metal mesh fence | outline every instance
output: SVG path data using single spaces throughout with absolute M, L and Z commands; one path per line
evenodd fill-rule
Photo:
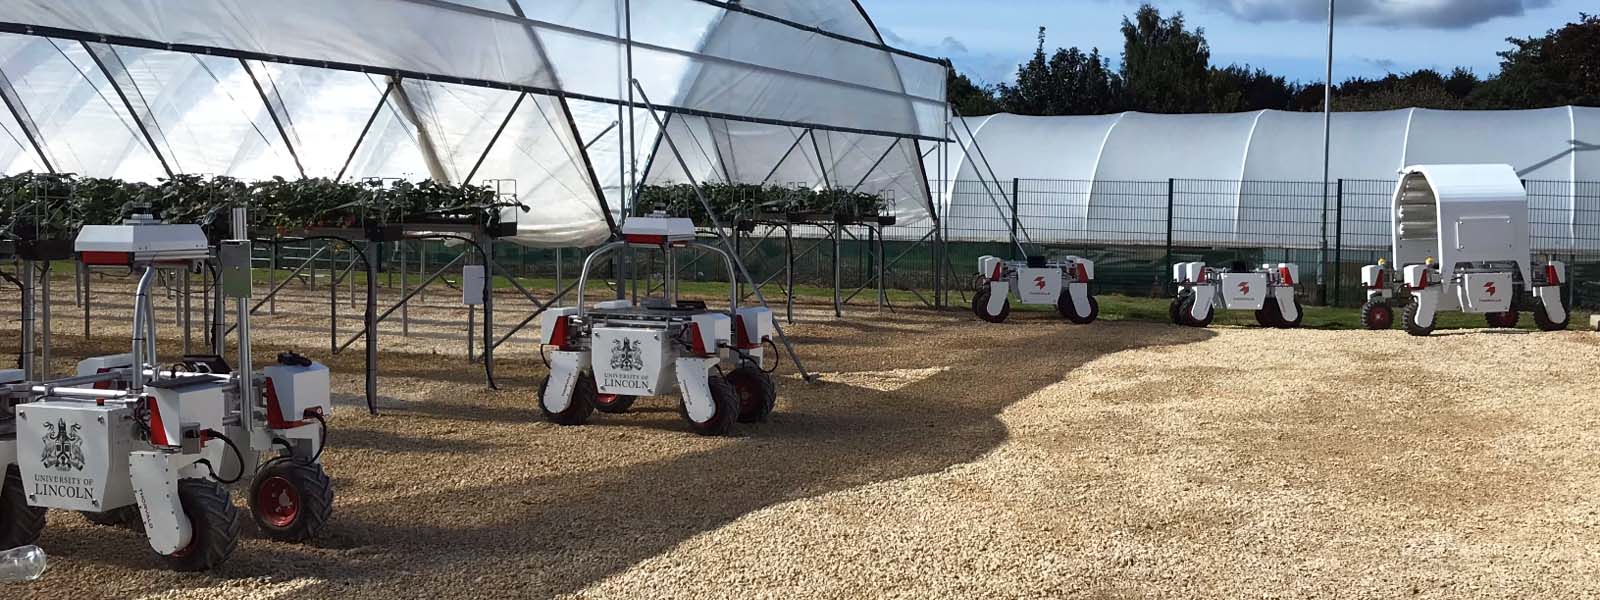
M 767 293 L 778 294 L 785 283 L 826 289 L 838 282 L 843 299 L 853 296 L 856 304 L 873 302 L 880 270 L 886 289 L 916 290 L 929 299 L 937 286 L 960 291 L 970 282 L 980 255 L 1020 258 L 1024 254 L 1075 254 L 1097 260 L 1097 288 L 1103 292 L 1158 296 L 1166 294 L 1171 263 L 1198 259 L 1217 265 L 1293 262 L 1300 264 L 1306 293 L 1323 292 L 1329 303 L 1349 305 L 1361 302 L 1360 268 L 1389 255 L 1391 198 L 1395 180 L 1339 180 L 1324 188 L 1322 182 L 1213 180 L 1117 181 L 1019 179 L 999 182 L 971 180 L 929 183 L 942 216 L 938 232 L 927 224 L 842 227 L 835 245 L 833 224 L 794 224 L 788 233 L 782 227 L 763 223 L 739 234 L 739 249 L 756 281 L 779 285 Z M 1565 260 L 1571 267 L 1571 299 L 1576 306 L 1600 306 L 1600 182 L 1527 181 L 1531 246 L 1538 260 Z M 498 243 L 496 252 L 502 272 L 527 277 L 555 277 L 558 263 L 563 278 L 575 278 L 586 252 L 581 249 L 550 250 Z M 408 257 L 412 270 L 419 268 L 418 252 L 431 252 L 429 264 L 439 264 L 460 251 L 437 245 L 416 245 Z M 686 263 L 684 278 L 719 282 L 724 276 L 710 261 Z

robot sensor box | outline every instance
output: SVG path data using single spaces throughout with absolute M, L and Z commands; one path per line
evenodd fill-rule
M 99 406 L 86 402 L 50 400 L 18 406 L 18 463 L 25 490 L 31 505 L 57 509 L 101 512 L 134 503 L 129 475 L 128 456 L 134 439 L 134 426 L 131 408 L 120 405 Z

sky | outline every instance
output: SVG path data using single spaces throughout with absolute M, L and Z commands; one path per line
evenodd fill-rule
M 1498 72 L 1498 52 L 1508 48 L 1505 38 L 1538 35 L 1578 19 L 1580 12 L 1599 12 L 1594 0 L 1338 0 L 1334 81 L 1359 76 L 1371 78 L 1429 67 L 1444 72 L 1461 65 L 1485 77 Z M 1138 9 L 1135 0 L 859 0 L 892 46 L 952 59 L 959 70 L 988 84 L 1012 80 L 1017 65 L 1032 55 L 1039 26 L 1047 27 L 1046 51 L 1061 47 L 1099 48 L 1116 66 L 1120 61 L 1122 40 L 1119 28 L 1122 17 Z M 1191 27 L 1204 27 L 1214 65 L 1247 64 L 1302 82 L 1321 82 L 1326 51 L 1326 0 L 1150 0 L 1165 15 L 1181 11 Z

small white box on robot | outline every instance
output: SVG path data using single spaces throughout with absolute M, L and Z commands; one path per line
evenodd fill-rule
M 56 509 L 100 512 L 134 503 L 131 479 L 127 478 L 129 453 L 133 443 L 135 428 L 131 408 L 121 404 L 97 405 L 93 403 L 55 400 L 25 404 L 18 407 L 18 468 L 31 505 Z

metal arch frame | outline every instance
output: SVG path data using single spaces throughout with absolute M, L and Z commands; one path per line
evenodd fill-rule
M 139 116 L 130 99 L 100 57 L 89 45 L 89 41 L 78 40 L 119 98 L 143 137 L 150 150 L 158 160 L 168 178 L 173 177 L 175 172 L 165 156 L 157 145 L 147 126 Z
M 361 147 L 366 137 L 386 103 L 387 99 L 399 82 L 399 78 L 394 78 L 387 83 L 361 131 L 358 135 L 343 165 L 336 176 L 335 181 L 342 181 L 347 171 Z
M 540 86 L 516 84 L 472 78 L 454 77 L 417 71 L 334 61 L 314 60 L 265 53 L 191 44 L 168 43 L 126 36 L 106 35 L 80 30 L 38 26 L 12 22 L 0 22 L 0 32 L 106 44 L 255 60 L 428 81 L 525 92 L 627 107 L 641 110 L 651 108 L 660 112 L 781 126 L 800 127 L 859 134 L 915 139 L 932 142 L 950 141 L 944 138 L 923 134 L 911 134 L 844 126 L 810 123 L 723 113 L 668 105 L 646 105 L 642 103 L 563 91 Z M 501 20 L 518 20 L 511 15 L 488 13 Z M 638 47 L 655 48 L 645 44 L 633 42 Z M 536 21 L 521 19 L 528 24 L 537 24 Z M 427 0 L 405 0 L 415 2 L 422 2 Z M 584 35 L 598 35 L 584 31 Z
M 32 121 L 31 115 L 22 104 L 21 100 L 5 73 L 0 70 L 0 102 L 3 102 L 13 118 L 18 124 L 41 163 L 49 173 L 53 174 L 57 172 L 44 148 L 42 141 L 43 133 L 37 130 L 37 124 Z
M 283 124 L 282 119 L 274 108 L 259 80 L 247 60 L 239 59 L 241 65 L 251 81 L 262 102 L 294 163 L 301 178 L 306 178 L 306 172 L 299 156 Z

